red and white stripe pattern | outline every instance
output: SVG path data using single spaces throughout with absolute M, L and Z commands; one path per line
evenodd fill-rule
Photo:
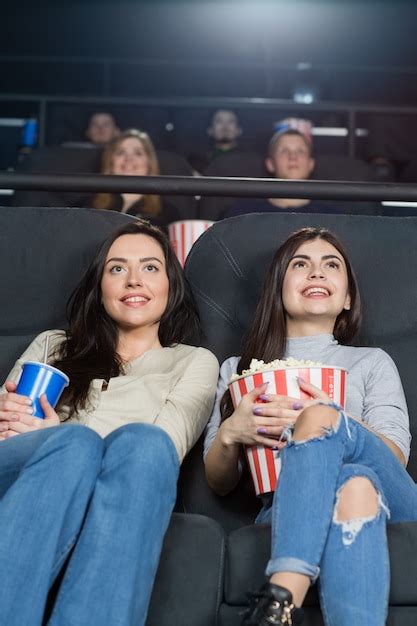
M 169 238 L 172 246 L 182 266 L 184 266 L 187 256 L 196 240 L 214 223 L 213 221 L 195 220 L 183 220 L 169 224 L 168 228 Z
M 338 367 L 313 366 L 311 367 L 289 367 L 285 369 L 263 371 L 241 377 L 229 384 L 229 388 L 234 406 L 236 407 L 244 395 L 264 383 L 269 382 L 267 393 L 282 395 L 303 399 L 310 399 L 309 395 L 301 391 L 296 378 L 300 377 L 324 391 L 333 400 L 344 408 L 345 402 L 346 380 L 346 370 Z M 256 446 L 247 446 L 245 450 L 255 489 L 257 495 L 270 492 L 275 490 L 281 467 L 280 452 L 258 445 Z

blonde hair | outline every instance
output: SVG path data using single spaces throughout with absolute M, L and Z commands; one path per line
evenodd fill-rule
M 312 159 L 313 155 L 313 146 L 311 141 L 307 138 L 308 137 L 297 129 L 289 128 L 290 129 L 280 130 L 275 132 L 269 141 L 267 154 L 269 158 L 274 158 L 274 156 L 281 138 L 287 136 L 296 136 L 301 138 L 305 144 L 308 150 L 309 155 Z
M 149 136 L 146 132 L 135 129 L 129 129 L 124 131 L 107 145 L 104 150 L 101 164 L 100 173 L 105 174 L 112 174 L 113 160 L 115 153 L 123 142 L 127 139 L 132 138 L 139 140 L 142 144 L 148 159 L 149 167 L 149 175 L 154 176 L 159 175 L 159 165 L 155 149 Z M 143 212 L 147 215 L 158 215 L 161 210 L 161 201 L 159 195 L 147 194 L 143 196 L 144 205 Z M 100 193 L 95 195 L 92 203 L 94 208 L 101 209 L 107 209 L 111 208 L 113 199 L 115 194 L 107 193 Z

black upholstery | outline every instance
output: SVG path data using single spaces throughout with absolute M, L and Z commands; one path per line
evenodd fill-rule
M 315 157 L 315 166 L 312 178 L 318 180 L 333 180 L 356 181 L 375 181 L 375 174 L 373 169 L 369 163 L 358 158 L 350 157 L 345 155 L 325 154 L 317 154 Z
M 182 155 L 166 150 L 157 150 L 157 156 L 161 175 L 182 176 L 193 176 L 192 168 L 188 161 Z M 180 213 L 180 219 L 192 219 L 196 217 L 197 203 L 195 197 L 189 196 L 165 195 L 162 199 L 177 208 Z
M 400 175 L 400 182 L 409 183 L 417 183 L 417 159 L 415 158 L 410 160 L 407 164 L 403 169 Z
M 317 154 L 315 157 L 315 167 L 312 176 L 313 180 L 345 181 L 376 182 L 376 176 L 375 171 L 370 164 L 363 160 L 345 155 L 327 154 Z M 386 214 L 384 208 L 379 202 L 367 201 L 345 201 L 337 200 L 336 203 L 339 209 L 343 209 L 347 214 L 351 213 L 353 207 L 355 214 L 375 215 Z
M 230 532 L 235 529 L 252 523 L 260 508 L 260 502 L 254 495 L 251 479 L 248 473 L 244 475 L 237 488 L 226 498 L 219 497 L 209 488 L 206 480 L 202 461 L 203 453 L 203 442 L 201 438 L 194 448 L 187 456 L 182 465 L 179 483 L 179 492 L 177 504 L 177 510 L 187 513 L 206 515 L 218 521 L 226 532 Z
M 96 173 L 100 171 L 101 150 L 96 148 L 51 146 L 46 146 L 33 151 L 16 169 L 17 173 L 46 174 L 65 174 Z M 18 191 L 14 193 L 11 202 L 13 206 L 44 207 L 83 206 L 88 195 L 84 192 L 74 191 L 70 192 L 58 191 Z
M 214 626 L 217 612 L 222 599 L 225 552 L 225 539 L 223 531 L 215 521 L 204 516 L 196 515 L 183 515 L 174 513 L 164 541 L 163 555 L 157 575 L 149 611 L 147 626 L 157 626 L 174 624 L 183 625 Z
M 211 162 L 203 172 L 204 176 L 217 177 L 265 177 L 267 174 L 265 167 L 264 160 L 257 152 L 236 150 L 217 157 Z M 201 219 L 213 220 L 215 221 L 222 218 L 224 213 L 236 202 L 237 197 L 215 197 L 203 196 L 200 200 L 198 213 Z

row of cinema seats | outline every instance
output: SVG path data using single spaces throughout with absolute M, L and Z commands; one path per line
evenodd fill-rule
M 417 266 L 417 217 L 402 218 L 344 215 L 265 214 L 244 216 L 218 222 L 199 239 L 188 258 L 186 272 L 198 304 L 206 344 L 222 362 L 227 356 L 240 353 L 241 338 L 252 318 L 265 270 L 277 246 L 294 230 L 307 225 L 328 227 L 343 239 L 357 273 L 365 307 L 364 326 L 360 343 L 380 346 L 389 352 L 397 363 L 406 393 L 413 437 L 417 437 L 417 389 L 415 382 L 417 343 L 417 289 L 413 288 L 415 277 L 407 270 Z M 166 537 L 146 626 L 237 626 L 240 622 L 239 613 L 247 604 L 246 591 L 260 587 L 269 550 L 269 526 L 251 524 L 259 506 L 248 481 L 242 481 L 232 494 L 224 498 L 215 497 L 205 482 L 201 440 L 186 458 L 181 471 L 177 506 Z M 3 380 L 18 355 L 37 333 L 48 328 L 62 327 L 65 322 L 65 302 L 97 245 L 112 229 L 133 218 L 121 214 L 83 209 L 13 208 L 5 207 L 0 210 L 0 266 L 4 285 L 25 285 L 10 298 L 4 298 L 0 312 L 0 373 Z M 388 626 L 414 626 L 417 622 L 417 523 L 399 523 L 389 527 L 391 582 Z M 323 626 L 314 586 L 307 596 L 305 626 Z M 408 471 L 417 480 L 417 450 L 414 442 Z
M 38 149 L 28 156 L 24 162 L 17 168 L 17 173 L 63 174 L 91 174 L 99 172 L 101 152 L 95 148 L 73 148 L 57 146 L 51 146 Z M 364 161 L 343 155 L 317 155 L 313 179 L 321 180 L 374 181 L 374 173 L 370 165 Z M 263 177 L 267 176 L 263 157 L 256 152 L 238 151 L 224 155 L 212 161 L 204 172 L 204 176 L 251 177 Z M 202 197 L 198 200 L 191 196 L 166 195 L 164 200 L 177 208 L 182 219 L 193 219 L 198 218 L 215 221 L 222 218 L 224 213 L 238 199 L 231 197 Z M 84 192 L 16 191 L 10 203 L 14 206 L 48 206 L 52 207 L 63 206 L 73 207 L 88 206 L 88 195 Z M 184 157 L 175 153 L 163 150 L 157 150 L 161 175 L 192 176 L 192 168 Z M 375 205 L 364 203 L 358 212 L 372 214 L 378 211 Z

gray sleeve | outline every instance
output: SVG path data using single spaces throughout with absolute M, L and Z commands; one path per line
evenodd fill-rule
M 219 379 L 217 385 L 216 396 L 213 410 L 205 431 L 204 448 L 204 460 L 219 428 L 221 421 L 220 406 L 220 402 L 227 388 L 230 378 L 236 371 L 240 357 L 233 356 L 224 361 L 220 369 Z
M 397 368 L 390 356 L 381 349 L 373 349 L 374 357 L 366 375 L 365 386 L 365 400 L 362 418 L 371 428 L 387 437 L 399 447 L 407 461 L 409 457 L 411 437 L 409 426 L 409 419 L 405 395 Z

